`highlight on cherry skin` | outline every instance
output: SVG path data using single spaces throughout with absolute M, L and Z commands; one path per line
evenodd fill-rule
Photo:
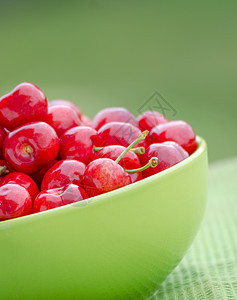
M 190 124 L 181 120 L 169 121 L 167 117 L 156 111 L 148 110 L 137 116 L 124 107 L 110 107 L 102 109 L 91 119 L 73 101 L 60 99 L 48 101 L 42 89 L 32 83 L 24 82 L 19 84 L 10 92 L 0 97 L 0 221 L 4 222 L 8 220 L 44 211 L 80 201 L 115 190 L 142 180 L 163 171 L 184 160 L 197 150 L 196 134 Z

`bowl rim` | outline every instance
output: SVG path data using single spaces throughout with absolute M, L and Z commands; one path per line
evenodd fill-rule
M 24 222 L 29 221 L 37 220 L 37 218 L 44 218 L 44 217 L 56 214 L 60 212 L 69 210 L 72 208 L 78 208 L 86 206 L 86 205 L 96 203 L 102 200 L 109 198 L 113 195 L 116 195 L 120 193 L 123 193 L 132 189 L 137 186 L 141 186 L 147 184 L 148 182 L 152 182 L 156 181 L 161 177 L 166 176 L 172 172 L 172 173 L 192 162 L 198 158 L 202 155 L 207 151 L 207 145 L 204 139 L 200 136 L 196 136 L 196 140 L 198 144 L 198 148 L 190 156 L 178 163 L 165 170 L 151 176 L 143 179 L 139 181 L 112 191 L 80 201 L 52 209 L 36 213 L 33 213 L 29 215 L 23 216 L 8 220 L 0 221 L 0 230 L 5 227 L 9 227 L 12 225 L 18 225 Z

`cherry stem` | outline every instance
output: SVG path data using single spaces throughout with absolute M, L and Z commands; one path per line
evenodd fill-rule
M 131 152 L 132 151 L 138 155 L 141 155 L 145 153 L 145 148 L 143 147 L 137 147 L 135 148 L 131 148 Z M 96 147 L 94 144 L 93 149 L 94 150 L 92 151 L 97 152 L 103 149 L 105 147 Z
M 7 170 L 7 166 L 0 166 L 0 175 L 1 175 L 9 173 L 8 168 Z
M 146 130 L 144 131 L 143 131 L 141 135 L 133 142 L 125 149 L 115 161 L 117 163 L 123 158 L 126 153 L 138 143 L 146 138 L 149 132 L 150 131 Z
M 143 170 L 145 170 L 150 167 L 154 168 L 155 167 L 159 164 L 159 159 L 156 157 L 152 157 L 148 162 L 147 164 L 140 168 L 131 170 L 123 169 L 129 174 L 145 171 Z
M 93 147 L 94 152 L 98 152 L 100 150 L 104 148 L 105 147 L 96 147 L 94 144 Z
M 142 147 L 131 148 L 131 152 L 132 151 L 138 155 L 141 155 L 145 153 L 145 147 L 141 146 Z

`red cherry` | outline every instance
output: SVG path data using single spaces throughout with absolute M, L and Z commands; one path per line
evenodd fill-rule
M 181 146 L 190 154 L 191 154 L 196 150 L 197 146 L 196 137 L 194 132 L 191 126 L 187 123 L 183 121 L 170 121 L 170 122 L 163 124 L 157 126 L 152 129 L 148 138 L 148 144 L 159 143 L 161 143 L 167 141 L 173 141 L 177 143 Z
M 131 183 L 131 179 L 127 172 L 125 172 L 123 168 L 117 163 L 111 159 L 105 158 L 100 158 L 91 162 L 87 167 L 85 171 L 84 178 L 84 187 L 89 197 L 96 196 L 116 189 L 127 185 Z
M 155 174 L 160 172 L 170 167 L 183 160 L 189 156 L 187 152 L 179 145 L 176 143 L 172 142 L 165 142 L 163 143 L 159 143 L 151 144 L 146 150 L 145 154 L 141 156 L 141 163 L 143 164 L 153 157 L 158 157 L 159 160 L 159 164 L 154 168 L 150 168 L 143 171 L 143 175 L 144 177 L 148 177 Z
M 122 146 L 116 145 L 111 145 L 113 146 L 108 146 L 103 148 L 94 154 L 96 159 L 101 158 L 109 158 L 115 161 L 123 152 L 126 148 Z M 138 157 L 135 153 L 130 150 L 123 157 L 119 162 L 119 166 L 120 165 L 125 169 L 131 170 L 132 169 L 137 169 L 141 167 L 140 161 Z M 132 182 L 138 181 L 142 179 L 142 173 L 137 173 L 129 174 L 130 177 Z
M 2 155 L 2 150 L 4 139 L 5 139 L 7 135 L 4 129 L 4 127 L 3 129 L 0 125 L 0 155 Z
M 82 116 L 81 112 L 78 106 L 70 101 L 66 100 L 59 99 L 57 100 L 53 100 L 48 103 L 48 106 L 51 107 L 55 106 L 55 105 L 59 106 L 57 105 L 62 105 L 67 106 L 73 109 L 76 113 L 80 120 L 81 120 Z
M 111 122 L 118 122 L 129 123 L 137 127 L 138 125 L 136 118 L 133 116 L 131 112 L 124 108 L 120 107 L 110 107 L 112 108 L 108 108 L 104 109 L 97 113 L 92 122 L 92 127 L 96 129 L 97 130 L 101 128 L 104 125 Z
M 17 184 L 6 184 L 0 187 L 0 221 L 14 218 L 30 214 L 32 211 L 32 201 L 30 195 L 27 190 L 23 187 Z
M 52 189 L 43 191 L 39 193 L 34 202 L 33 211 L 34 213 L 39 212 L 58 207 L 83 200 L 88 198 L 88 197 L 85 191 L 80 187 L 76 185 L 72 184 L 59 188 Z
M 127 123 L 115 122 L 111 122 L 107 124 L 106 124 L 100 128 L 97 135 L 92 138 L 94 141 L 95 146 L 99 147 L 103 147 L 113 145 L 121 145 L 125 147 L 129 145 L 136 139 L 141 135 L 141 130 L 131 124 Z M 138 142 L 137 147 L 141 146 L 146 147 L 146 142 L 145 140 Z
M 158 125 L 165 123 L 169 122 L 168 121 L 161 113 L 154 111 L 147 111 L 138 116 L 137 121 L 138 121 L 139 127 L 142 130 L 140 131 L 149 130 L 149 132 L 152 128 Z
M 23 173 L 18 172 L 14 172 L 5 176 L 1 182 L 0 185 L 1 186 L 5 184 L 17 184 L 25 188 L 29 193 L 31 197 L 32 201 L 33 201 L 38 194 L 39 192 L 39 190 L 36 184 L 31 177 Z
M 70 129 L 63 134 L 60 139 L 60 155 L 61 159 L 65 160 L 66 159 L 73 159 L 78 160 L 86 164 L 87 164 L 94 159 L 93 143 L 92 138 L 94 136 L 98 133 L 93 129 L 89 127 L 85 126 L 79 126 L 71 129 Z
M 1 141 L 0 142 L 1 146 L 0 144 L 0 160 L 5 160 L 4 157 L 3 153 L 3 149 L 4 141 L 7 136 L 10 132 L 11 131 L 8 131 L 5 127 L 4 129 L 4 133 L 2 135 L 0 134 L 2 137 L 3 138 L 0 138 Z M 1 126 L 0 128 L 2 128 Z
M 81 186 L 83 185 L 83 178 L 86 167 L 87 166 L 83 163 L 79 161 L 73 160 L 61 160 L 56 163 L 52 168 L 47 171 L 43 179 L 41 186 L 41 190 L 45 190 L 57 188 L 73 183 L 73 184 Z
M 11 132 L 4 142 L 4 156 L 7 162 L 11 166 L 16 170 L 23 172 L 27 174 L 33 173 L 39 170 L 46 165 L 53 161 L 57 156 L 59 149 L 59 140 L 53 128 L 46 123 L 42 122 L 33 122 L 28 124 L 27 124 L 20 127 Z
M 49 169 L 52 168 L 55 163 L 57 163 L 57 160 L 53 160 L 53 161 L 42 168 L 38 171 L 34 173 L 30 174 L 31 177 L 35 182 L 40 189 L 41 185 L 41 184 L 44 176 Z
M 81 119 L 84 126 L 92 127 L 92 122 L 89 117 L 85 116 L 87 115 L 82 115 L 82 119 Z
M 76 113 L 71 107 L 63 105 L 56 105 L 49 107 L 47 116 L 46 117 L 44 121 L 54 128 L 58 136 L 61 136 L 64 132 L 73 127 L 75 127 L 81 125 L 81 121 Z
M 0 100 L 0 125 L 10 130 L 12 130 L 21 125 L 34 121 L 42 121 L 46 117 L 47 113 L 47 101 L 45 96 L 41 89 L 35 85 L 31 83 L 24 82 L 18 85 L 13 91 L 8 94 L 1 97 Z

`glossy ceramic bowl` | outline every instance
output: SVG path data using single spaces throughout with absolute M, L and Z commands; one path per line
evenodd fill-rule
M 207 192 L 207 153 L 205 141 L 200 138 L 199 147 L 190 157 L 176 165 L 160 173 L 136 183 L 94 198 L 48 211 L 0 223 L 0 253 L 1 261 L 0 284 L 0 298 L 5 300 L 10 299 L 51 299 L 78 299 L 83 300 L 116 299 L 148 299 L 157 289 L 159 285 L 180 261 L 191 243 L 199 227 L 205 207 Z

